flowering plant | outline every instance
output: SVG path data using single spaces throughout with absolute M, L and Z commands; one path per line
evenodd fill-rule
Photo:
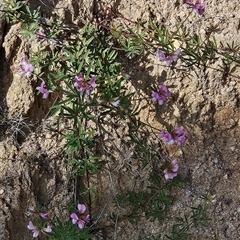
M 84 93 L 88 96 L 89 96 L 91 91 L 95 88 L 96 88 L 97 84 L 96 83 L 96 78 L 97 77 L 93 76 L 88 80 L 85 79 L 83 74 L 81 72 L 79 75 L 75 77 L 75 81 L 74 86 L 75 87 L 80 91 L 78 92 Z
M 42 80 L 42 81 L 41 85 L 36 88 L 36 90 L 37 90 L 41 93 L 43 94 L 43 99 L 44 99 L 48 98 L 49 94 L 49 90 L 45 87 L 45 81 Z
M 31 73 L 35 70 L 34 69 L 33 65 L 29 63 L 29 60 L 27 56 L 26 55 L 22 57 L 20 63 L 19 69 L 19 73 L 21 76 L 25 76 L 24 75 L 28 77 L 28 78 L 33 74 Z
M 164 102 L 167 98 L 171 96 L 171 94 L 166 85 L 160 84 L 159 86 L 158 84 L 158 90 L 153 92 L 152 93 L 152 100 L 153 102 L 157 102 L 159 105 L 163 105 Z
M 27 227 L 28 229 L 32 231 L 33 235 L 34 238 L 38 237 L 40 233 L 41 232 L 45 233 L 49 233 L 52 232 L 52 229 L 50 225 L 46 225 L 48 226 L 44 228 L 41 228 L 41 229 L 36 226 L 31 222 L 33 221 L 29 221 L 29 223 Z
M 86 210 L 86 206 L 83 204 L 78 204 L 77 207 L 79 212 L 78 214 L 74 213 L 73 212 L 70 216 L 72 220 L 72 223 L 74 224 L 78 223 L 77 224 L 80 229 L 83 229 L 86 223 L 90 220 L 90 216 L 89 214 L 85 215 L 84 214 Z
M 151 21 L 148 26 L 140 24 L 133 30 L 122 28 L 118 39 L 114 36 L 116 32 L 112 23 L 115 17 L 122 17 L 123 21 L 127 19 L 117 14 L 109 14 L 111 10 L 106 11 L 108 21 L 96 22 L 96 24 L 88 23 L 75 35 L 74 31 L 67 35 L 62 24 L 54 28 L 45 25 L 39 26 L 39 16 L 35 17 L 34 37 L 38 36 L 39 44 L 44 42 L 45 52 L 35 53 L 35 63 L 33 55 L 30 62 L 26 55 L 20 60 L 19 75 L 30 77 L 33 73 L 35 68 L 41 71 L 35 71 L 37 78 L 42 80 L 41 84 L 36 88 L 44 99 L 48 98 L 50 92 L 54 89 L 60 93 L 55 105 L 51 107 L 53 115 L 58 112 L 55 132 L 60 133 L 59 128 L 61 120 L 65 124 L 70 119 L 72 127 L 64 129 L 62 135 L 66 141 L 65 148 L 69 162 L 67 163 L 73 165 L 71 175 L 86 177 L 88 181 L 92 175 L 102 170 L 101 166 L 105 163 L 98 155 L 100 151 L 96 151 L 97 136 L 105 131 L 103 122 L 112 118 L 117 121 L 126 120 L 136 156 L 140 159 L 143 167 L 147 165 L 152 167 L 153 160 L 158 156 L 159 147 L 152 143 L 153 135 L 153 127 L 145 124 L 138 119 L 138 113 L 142 109 L 135 105 L 135 99 L 139 100 L 136 90 L 130 93 L 128 83 L 132 80 L 123 77 L 125 74 L 121 64 L 117 59 L 119 46 L 116 47 L 115 42 L 121 43 L 127 56 L 142 53 L 144 49 L 157 49 L 156 54 L 159 60 L 174 69 L 174 63 L 180 58 L 187 65 L 201 64 L 212 59 L 210 54 L 217 52 L 215 47 L 216 43 L 210 41 L 200 43 L 184 29 L 183 34 L 181 27 L 176 27 L 176 31 L 171 32 L 164 26 L 160 27 Z M 128 216 L 133 216 L 134 220 L 138 219 L 137 213 L 139 209 L 155 220 L 157 217 L 160 223 L 164 214 L 164 210 L 171 200 L 167 193 L 168 187 L 178 183 L 180 178 L 176 178 L 179 169 L 179 165 L 176 159 L 162 168 L 165 179 L 175 179 L 161 182 L 162 178 L 152 169 L 153 174 L 150 178 L 152 193 L 141 191 L 137 193 L 131 192 L 126 195 L 133 207 L 133 212 Z M 91 209 L 86 213 L 87 207 L 83 204 L 77 204 L 78 212 L 71 212 L 67 220 L 62 222 L 58 219 L 51 222 L 47 213 L 37 211 L 37 221 L 29 221 L 27 228 L 32 231 L 33 237 L 37 237 L 42 232 L 56 239 L 70 239 L 73 235 L 75 239 L 88 238 L 83 233 L 88 231 L 87 223 L 90 219 Z M 186 140 L 186 130 L 177 126 L 173 129 L 163 130 L 157 136 L 169 144 L 176 144 L 182 148 Z M 150 98 L 159 105 L 163 105 L 171 95 L 167 85 L 159 84 L 152 92 Z M 206 5 L 199 0 L 187 0 L 186 3 L 192 7 L 197 14 L 204 15 Z M 174 43 L 176 39 L 180 43 L 181 48 L 175 49 Z M 91 202 L 91 189 L 88 185 L 89 195 L 89 207 Z M 26 12 L 31 13 L 29 8 Z M 46 47 L 49 43 L 51 48 Z M 108 152 L 104 147 L 103 151 Z M 70 34 L 71 38 L 67 38 Z
M 186 139 L 186 137 L 187 131 L 184 129 L 179 128 L 181 127 L 176 126 L 175 129 L 169 132 L 165 130 L 162 130 L 158 136 L 160 138 L 164 139 L 165 142 L 171 145 L 175 143 L 181 147 L 185 143 Z
M 156 54 L 160 61 L 165 61 L 169 67 L 174 61 L 177 61 L 181 53 L 181 50 L 179 49 L 175 50 L 172 54 L 168 55 L 164 52 L 158 49 L 157 50 Z
M 166 180 L 171 179 L 172 179 L 177 176 L 179 168 L 179 166 L 176 159 L 174 160 L 169 164 L 168 164 L 167 168 L 164 170 L 164 174 L 166 175 L 164 175 Z

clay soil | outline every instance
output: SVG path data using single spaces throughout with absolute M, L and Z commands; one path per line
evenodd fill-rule
M 141 102 L 140 120 L 158 129 L 166 122 L 177 123 L 188 130 L 188 140 L 182 151 L 174 147 L 165 149 L 171 158 L 176 157 L 180 162 L 180 175 L 187 176 L 190 180 L 185 189 L 175 193 L 174 199 L 175 203 L 171 210 L 173 216 L 183 215 L 191 207 L 202 203 L 201 195 L 210 195 L 214 198 L 206 205 L 211 220 L 208 226 L 192 229 L 193 239 L 235 240 L 240 239 L 240 140 L 239 100 L 240 84 L 240 65 L 233 65 L 227 74 L 220 61 L 210 68 L 189 68 L 185 70 L 189 73 L 183 76 L 180 63 L 173 69 L 160 64 L 154 55 L 149 54 L 146 58 L 134 61 L 130 59 L 122 59 L 125 73 L 129 74 L 132 88 L 139 92 L 140 96 L 149 98 L 151 83 L 161 82 L 170 86 L 173 96 L 168 105 L 162 108 L 152 105 L 148 100 Z M 53 120 L 48 114 L 49 107 L 53 105 L 55 100 L 54 95 L 45 101 L 35 92 L 36 83 L 20 77 L 17 72 L 20 59 L 23 53 L 34 47 L 34 42 L 30 44 L 18 35 L 22 24 L 4 25 L 3 42 L 0 52 L 0 156 L 0 239 L 21 240 L 33 239 L 31 233 L 26 227 L 29 220 L 24 214 L 29 206 L 35 206 L 38 201 L 50 212 L 63 217 L 67 217 L 64 207 L 76 200 L 76 181 L 68 176 L 68 169 L 64 159 L 63 142 L 46 129 Z M 178 23 L 183 22 L 190 32 L 198 34 L 204 39 L 210 28 L 217 27 L 213 34 L 218 42 L 240 44 L 240 11 L 239 0 L 205 0 L 207 5 L 205 16 L 199 16 L 193 13 L 187 18 L 190 10 L 183 1 L 149 0 L 116 0 L 102 1 L 87 0 L 51 1 L 29 0 L 32 9 L 42 5 L 42 17 L 47 17 L 54 13 L 63 17 L 67 23 L 79 25 L 108 6 L 133 21 L 146 21 L 151 18 L 171 29 Z M 114 129 L 115 134 L 104 136 L 114 153 L 114 161 L 108 162 L 102 174 L 92 179 L 92 183 L 97 183 L 97 196 L 94 201 L 93 216 L 97 226 L 112 225 L 112 228 L 105 228 L 98 232 L 96 239 L 136 240 L 167 232 L 171 226 L 167 222 L 162 225 L 143 217 L 138 225 L 131 224 L 126 220 L 111 222 L 110 217 L 113 213 L 121 215 L 121 209 L 116 210 L 116 205 L 112 204 L 118 189 L 131 189 L 133 185 L 143 186 L 147 171 L 140 173 L 139 166 L 125 135 L 127 135 L 127 129 L 124 122 L 116 122 L 117 127 L 107 127 L 110 132 Z M 24 133 L 16 134 L 11 127 L 22 129 Z

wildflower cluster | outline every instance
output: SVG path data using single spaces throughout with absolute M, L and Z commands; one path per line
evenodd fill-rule
M 75 81 L 74 86 L 75 87 L 79 90 L 80 93 L 84 94 L 84 93 L 88 96 L 89 96 L 92 90 L 97 87 L 96 81 L 96 77 L 94 76 L 93 76 L 88 80 L 85 79 L 83 74 L 81 72 L 79 75 L 75 77 Z
M 50 223 L 49 225 L 49 221 L 46 222 L 42 220 L 47 220 L 49 216 L 49 215 L 46 211 L 45 213 L 41 212 L 38 211 L 34 209 L 34 207 L 30 206 L 32 207 L 29 207 L 27 212 L 25 214 L 26 216 L 30 216 L 34 214 L 35 215 L 39 216 L 41 220 L 40 220 L 37 221 L 41 224 L 35 225 L 34 225 L 32 221 L 29 221 L 27 228 L 32 231 L 33 235 L 34 238 L 38 237 L 41 232 L 45 234 L 48 233 L 52 232 L 52 227 Z
M 86 210 L 86 206 L 83 204 L 78 204 L 77 207 L 79 212 L 78 214 L 74 213 L 71 214 L 70 217 L 72 219 L 72 223 L 75 224 L 77 224 L 80 229 L 83 229 L 86 223 L 90 220 L 90 216 L 89 214 L 85 215 L 84 214 Z
M 180 147 L 182 147 L 186 140 L 186 136 L 187 132 L 185 129 L 181 129 L 180 127 L 176 126 L 173 130 L 169 132 L 165 130 L 163 130 L 159 133 L 158 138 L 163 139 L 166 143 L 171 145 L 175 143 Z M 171 96 L 171 94 L 166 85 L 160 84 L 159 84 L 156 90 L 152 92 L 152 100 L 153 102 L 157 102 L 159 105 L 163 105 L 167 98 Z M 160 61 L 166 61 L 168 65 L 171 65 L 173 61 L 175 61 L 179 58 L 181 51 L 180 49 L 177 49 L 173 54 L 169 55 L 167 55 L 162 51 L 158 49 L 156 54 Z M 165 180 L 172 179 L 177 176 L 179 168 L 179 166 L 176 159 L 171 162 L 164 171 L 165 176 Z
M 180 127 L 176 126 L 175 129 L 169 132 L 165 130 L 163 130 L 159 133 L 158 137 L 164 140 L 166 143 L 171 145 L 175 143 L 180 147 L 182 147 L 186 140 L 186 136 L 187 132 L 185 129 L 181 129 Z M 172 161 L 164 171 L 166 180 L 171 179 L 172 179 L 177 176 L 177 173 L 179 169 L 179 166 L 176 159 Z
M 157 102 L 159 105 L 163 105 L 164 101 L 169 97 L 171 96 L 171 94 L 167 87 L 168 86 L 166 86 L 162 84 L 158 85 L 158 91 L 156 91 L 152 92 L 152 100 L 153 102 Z
M 53 237 L 55 232 L 55 225 L 54 221 L 53 221 L 49 219 L 49 215 L 46 211 L 45 213 L 37 211 L 33 207 L 29 207 L 27 212 L 24 214 L 29 217 L 29 216 L 34 215 L 38 217 L 37 219 L 35 216 L 35 221 L 36 223 L 34 225 L 33 221 L 29 221 L 27 228 L 32 231 L 33 237 L 36 238 L 42 233 L 46 235 L 46 234 L 51 233 Z M 86 211 L 86 206 L 83 204 L 78 204 L 77 206 L 78 210 L 78 214 L 74 213 L 70 214 L 70 218 L 73 225 L 77 224 L 78 225 L 77 229 L 79 233 L 79 229 L 82 230 L 89 221 L 90 219 L 90 215 L 88 214 L 84 214 Z M 76 229 L 76 227 L 74 231 L 75 232 L 77 233 Z
M 171 145 L 175 143 L 179 146 L 182 147 L 186 140 L 186 133 L 187 133 L 185 129 L 181 129 L 180 127 L 176 126 L 175 129 L 169 132 L 165 130 L 162 130 L 158 136 L 160 138 L 164 139 L 165 142 Z
M 52 229 L 50 225 L 49 225 L 45 228 L 43 228 L 41 229 L 36 226 L 31 222 L 33 221 L 29 221 L 29 223 L 27 227 L 27 228 L 32 231 L 33 235 L 34 238 L 38 237 L 40 233 L 41 232 L 45 233 L 49 233 L 52 232 Z

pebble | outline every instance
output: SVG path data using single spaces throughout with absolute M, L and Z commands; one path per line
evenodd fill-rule
M 226 174 L 222 177 L 226 180 L 228 179 L 228 175 Z
M 234 152 L 236 148 L 235 146 L 231 146 L 230 149 L 230 150 Z
M 232 92 L 233 90 L 233 86 L 231 86 L 227 88 L 226 91 L 227 92 Z
M 236 85 L 236 81 L 232 81 L 228 84 L 231 86 L 235 86 Z
M 9 205 L 11 203 L 11 199 L 8 197 L 6 197 L 5 200 Z

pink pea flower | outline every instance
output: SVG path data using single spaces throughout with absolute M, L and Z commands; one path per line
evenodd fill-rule
M 85 223 L 89 221 L 90 219 L 90 215 L 88 213 L 83 219 Z
M 28 77 L 29 78 L 34 70 L 34 69 L 33 65 L 29 63 L 29 60 L 27 56 L 26 55 L 22 57 L 20 63 L 19 69 L 19 73 L 21 76 L 25 76 L 24 75 Z
M 88 213 L 85 217 L 83 214 L 84 214 L 86 210 L 86 206 L 83 204 L 78 204 L 79 217 L 76 213 L 72 213 L 70 216 L 71 219 L 73 224 L 77 224 L 80 229 L 83 229 L 85 225 L 85 223 L 89 221 L 90 217 L 90 216 Z
M 86 206 L 83 204 L 78 204 L 78 209 L 81 214 L 83 214 L 86 210 Z
M 39 213 L 39 214 L 43 219 L 47 219 L 48 217 L 48 213 Z
M 94 76 L 92 77 L 88 80 L 85 79 L 82 73 L 79 74 L 79 75 L 75 77 L 75 81 L 74 86 L 75 87 L 82 93 L 86 93 L 87 96 L 91 94 L 90 93 L 95 87 L 96 89 L 97 84 L 96 83 L 96 77 Z
M 161 84 L 159 85 L 158 86 L 158 92 L 153 92 L 151 96 L 152 96 L 152 100 L 153 102 L 157 102 L 159 105 L 163 105 L 164 101 L 170 96 L 171 96 L 171 94 L 167 87 L 168 86 L 166 86 L 162 84 Z
M 182 146 L 185 142 L 186 141 L 186 137 L 187 131 L 184 129 L 179 128 L 181 127 L 176 126 L 175 129 L 174 134 L 174 138 L 176 142 L 179 146 Z
M 182 147 L 185 142 L 187 138 L 186 136 L 187 132 L 185 129 L 182 129 L 179 127 L 177 125 L 173 131 L 169 133 L 168 131 L 164 130 L 162 130 L 158 136 L 160 138 L 164 139 L 165 142 L 171 145 L 175 143 L 179 146 Z
M 45 86 L 45 82 L 43 80 L 41 84 L 41 85 L 35 89 L 37 90 L 41 93 L 43 94 L 43 99 L 44 99 L 48 98 L 49 93 L 48 89 L 43 86 Z
M 196 0 L 194 4 L 194 1 L 192 0 L 187 0 L 184 2 L 192 6 L 194 11 L 200 15 L 203 15 L 205 11 L 206 4 L 202 2 L 200 1 L 202 0 Z
M 34 238 L 38 237 L 38 236 L 40 232 L 40 230 L 35 226 L 33 224 L 30 220 L 29 223 L 27 227 L 28 229 L 32 231 L 33 235 Z
M 176 51 L 169 55 L 167 55 L 162 51 L 158 49 L 157 50 L 156 54 L 160 61 L 166 61 L 167 65 L 169 66 L 174 62 L 172 61 L 177 61 L 181 53 L 181 51 L 182 50 L 178 49 Z
M 173 136 L 168 132 L 166 130 L 162 130 L 158 136 L 159 138 L 163 138 L 165 142 L 171 145 L 175 143 Z
M 49 232 L 47 233 L 52 232 L 52 227 L 49 225 L 48 224 L 47 228 L 43 228 L 44 233 L 45 232 Z
M 165 176 L 164 174 L 166 180 L 171 179 L 172 179 L 177 176 L 179 168 L 179 166 L 177 162 L 177 160 L 173 160 L 171 164 L 169 164 L 169 165 L 164 171 Z
M 120 103 L 120 100 L 118 99 L 114 99 L 110 102 L 114 107 L 118 107 Z
M 85 222 L 83 219 L 78 218 L 78 216 L 74 213 L 73 212 L 70 216 L 72 219 L 72 223 L 75 224 L 77 223 L 79 228 L 82 229 L 84 228 Z

